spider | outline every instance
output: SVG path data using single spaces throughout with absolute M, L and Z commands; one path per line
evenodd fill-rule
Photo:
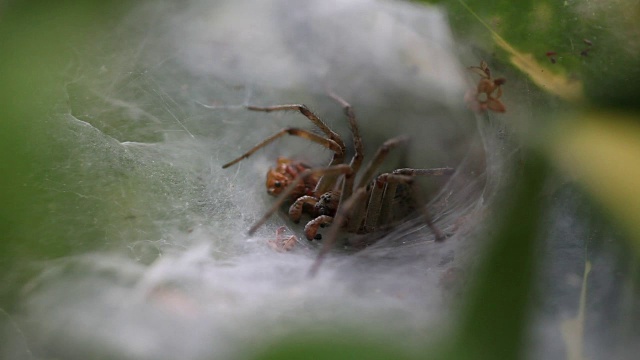
M 470 108 L 474 111 L 479 113 L 488 109 L 496 112 L 503 113 L 506 111 L 506 107 L 499 98 L 502 96 L 502 90 L 501 86 L 506 83 L 506 78 L 501 78 L 493 79 L 491 76 L 491 72 L 486 62 L 482 60 L 479 67 L 473 66 L 468 68 L 482 77 L 478 83 L 477 87 L 469 91 L 465 94 L 465 100 Z
M 361 169 L 364 158 L 364 150 L 355 115 L 350 104 L 335 94 L 328 95 L 341 105 L 348 120 L 353 140 L 355 152 L 349 164 L 345 163 L 346 146 L 342 138 L 304 105 L 300 104 L 266 106 L 245 106 L 248 110 L 266 112 L 297 110 L 313 123 L 325 136 L 301 128 L 287 127 L 268 137 L 240 156 L 221 167 L 227 168 L 249 157 L 258 150 L 285 135 L 297 136 L 318 144 L 332 151 L 333 156 L 328 166 L 313 168 L 301 162 L 282 157 L 278 158 L 276 167 L 268 170 L 266 184 L 268 194 L 278 197 L 271 208 L 249 230 L 250 236 L 274 213 L 286 202 L 291 202 L 288 213 L 290 218 L 297 223 L 306 212 L 312 219 L 305 225 L 304 233 L 307 240 L 322 239 L 318 229 L 331 225 L 310 274 L 315 273 L 327 252 L 332 248 L 338 236 L 340 228 L 350 233 L 368 233 L 391 226 L 397 220 L 398 206 L 408 206 L 397 198 L 407 197 L 414 200 L 437 241 L 445 241 L 445 235 L 434 224 L 425 206 L 418 188 L 414 183 L 414 176 L 441 176 L 453 174 L 454 169 L 450 167 L 426 169 L 403 168 L 376 175 L 376 171 L 383 162 L 390 150 L 407 142 L 408 138 L 403 136 L 392 138 L 382 144 L 356 181 L 356 176 Z

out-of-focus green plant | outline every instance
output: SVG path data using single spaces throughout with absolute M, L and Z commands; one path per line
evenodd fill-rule
M 640 188 L 638 180 L 640 176 L 640 166 L 638 162 L 640 155 L 640 116 L 627 112 L 617 112 L 609 110 L 592 110 L 577 113 L 559 125 L 548 146 L 549 154 L 556 160 L 557 166 L 582 183 L 587 190 L 606 208 L 616 223 L 622 227 L 640 252 Z
M 535 83 L 538 78 L 555 79 L 571 86 L 571 94 L 565 94 L 553 85 L 537 82 L 541 89 L 569 99 L 582 100 L 582 91 L 588 99 L 589 105 L 623 108 L 638 108 L 637 95 L 640 90 L 640 61 L 638 55 L 640 51 L 640 28 L 637 24 L 640 17 L 640 4 L 636 1 L 619 0 L 615 1 L 523 1 L 516 3 L 504 0 L 488 2 L 479 0 L 436 0 L 424 2 L 441 4 L 446 7 L 454 31 L 471 46 L 509 62 L 530 76 Z
M 532 302 L 536 263 L 536 254 L 540 248 L 538 242 L 541 216 L 543 212 L 543 199 L 540 194 L 545 182 L 548 166 L 542 158 L 534 153 L 529 153 L 519 179 L 514 186 L 507 203 L 498 211 L 499 217 L 492 229 L 492 238 L 476 275 L 475 283 L 467 299 L 467 305 L 461 314 L 462 324 L 451 340 L 451 344 L 442 355 L 443 359 L 514 359 L 524 357 L 525 341 L 530 315 L 528 310 Z
M 14 1 L 0 6 L 0 77 L 2 81 L 0 96 L 4 100 L 0 110 L 0 186 L 0 238 L 0 307 L 9 310 L 21 282 L 28 278 L 29 261 L 43 260 L 71 254 L 82 249 L 83 245 L 55 238 L 56 231 L 47 231 L 61 225 L 51 222 L 49 214 L 54 211 L 74 211 L 72 206 L 56 210 L 57 202 L 65 194 L 58 194 L 46 188 L 45 176 L 53 176 L 49 180 L 55 181 L 55 174 L 43 174 L 42 170 L 49 167 L 69 151 L 64 144 L 59 143 L 56 134 L 61 130 L 58 122 L 47 120 L 55 105 L 64 102 L 65 69 L 72 63 L 75 50 L 98 33 L 101 25 L 112 16 L 118 7 L 116 3 L 105 4 L 99 1 L 82 1 L 55 3 L 43 1 Z
M 640 133 L 637 95 L 640 89 L 640 6 L 637 1 L 591 2 L 528 1 L 515 3 L 510 1 L 444 0 L 428 2 L 446 6 L 455 32 L 460 40 L 468 43 L 481 56 L 491 57 L 493 62 L 511 65 L 521 75 L 510 82 L 528 82 L 538 86 L 532 92 L 541 93 L 554 108 L 545 105 L 545 101 L 537 102 L 527 132 L 519 134 L 525 150 L 543 154 L 544 162 L 588 191 L 596 206 L 602 206 L 637 250 L 635 258 L 640 254 L 640 164 Z M 476 290 L 470 298 L 460 326 L 461 330 L 452 340 L 456 350 L 446 353 L 448 358 L 522 358 L 522 330 L 526 323 L 498 319 L 528 312 L 528 302 L 501 302 L 501 297 L 530 294 L 532 282 L 518 283 L 518 291 L 505 285 L 503 273 L 487 271 L 477 278 Z M 541 215 L 535 211 L 519 213 L 513 208 L 507 212 L 503 230 L 497 233 L 484 264 L 484 269 L 492 269 L 491 262 L 501 263 L 495 256 L 505 246 L 501 241 L 511 227 L 515 232 L 521 222 L 530 224 L 530 217 Z M 514 190 L 512 207 L 531 207 L 533 199 L 522 199 L 520 194 L 539 191 L 542 179 L 535 172 L 533 181 L 525 171 L 519 183 L 527 190 Z M 528 250 L 535 228 L 529 228 L 529 233 L 510 239 Z M 521 278 L 528 278 L 530 268 L 511 264 L 502 271 L 516 271 Z M 567 345 L 568 357 L 580 359 L 582 350 Z M 515 246 L 502 257 L 522 256 L 521 250 Z M 580 337 L 584 329 L 571 329 Z M 528 162 L 524 169 L 537 166 Z M 584 326 L 583 322 L 575 322 L 578 327 Z
M 615 221 L 627 228 L 627 234 L 633 239 L 640 238 L 637 217 L 640 197 L 633 183 L 639 170 L 635 164 L 640 152 L 636 145 L 640 140 L 636 124 L 640 119 L 637 95 L 640 91 L 640 36 L 640 4 L 634 1 L 588 2 L 527 1 L 516 4 L 507 1 L 487 2 L 475 0 L 442 0 L 426 2 L 444 5 L 448 10 L 453 27 L 459 38 L 499 62 L 510 64 L 522 73 L 522 78 L 515 81 L 530 81 L 538 86 L 537 92 L 547 93 L 549 98 L 559 98 L 565 100 L 564 112 L 554 115 L 555 109 L 532 109 L 537 115 L 528 126 L 534 132 L 526 134 L 525 144 L 541 148 L 560 170 L 574 176 L 613 216 Z M 638 240 L 633 243 L 640 247 Z

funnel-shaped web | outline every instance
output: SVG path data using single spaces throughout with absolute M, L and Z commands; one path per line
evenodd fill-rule
M 61 358 L 84 358 L 99 354 L 131 359 L 221 358 L 236 356 L 249 346 L 257 347 L 301 329 L 342 329 L 411 349 L 435 337 L 445 322 L 449 300 L 458 298 L 458 284 L 450 277 L 474 261 L 488 213 L 517 162 L 518 147 L 504 124 L 507 115 L 476 115 L 465 108 L 463 100 L 468 81 L 476 80 L 464 69 L 482 59 L 471 56 L 461 64 L 443 11 L 402 2 L 362 1 L 226 1 L 158 2 L 142 5 L 92 48 L 78 50 L 77 63 L 71 64 L 66 89 L 68 100 L 52 117 L 60 130 L 52 134 L 66 147 L 68 156 L 53 166 L 45 187 L 71 198 L 68 212 L 57 212 L 54 229 L 61 237 L 82 245 L 83 251 L 48 263 L 24 289 L 24 317 L 32 322 L 26 336 L 46 352 Z M 328 255 L 318 276 L 310 280 L 306 275 L 319 247 L 303 239 L 300 226 L 293 224 L 284 213 L 275 214 L 251 237 L 245 233 L 274 201 L 265 191 L 265 174 L 281 155 L 317 166 L 328 165 L 332 151 L 304 140 L 286 136 L 225 170 L 222 165 L 282 128 L 290 126 L 318 130 L 298 112 L 264 114 L 245 110 L 244 105 L 306 104 L 346 141 L 348 157 L 353 149 L 347 121 L 340 106 L 326 95 L 329 88 L 351 103 L 358 118 L 367 161 L 383 140 L 408 134 L 410 142 L 390 155 L 380 171 L 403 167 L 423 168 L 456 167 L 456 173 L 448 179 L 419 179 L 437 225 L 450 236 L 444 243 L 436 243 L 421 218 L 412 217 L 389 232 L 365 235 L 379 241 L 358 252 L 337 250 Z M 277 253 L 267 245 L 282 225 L 302 240 L 289 252 Z M 508 88 L 501 99 L 509 109 Z M 87 225 L 67 228 L 66 223 Z

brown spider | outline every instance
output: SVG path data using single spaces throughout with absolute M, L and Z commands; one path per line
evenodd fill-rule
M 262 107 L 254 106 L 246 106 L 248 110 L 267 112 L 294 110 L 299 111 L 321 130 L 327 137 L 323 137 L 307 130 L 296 128 L 284 128 L 261 142 L 239 157 L 223 165 L 224 169 L 250 156 L 264 146 L 285 135 L 297 136 L 319 144 L 333 151 L 333 158 L 327 167 L 312 168 L 300 162 L 280 157 L 275 168 L 270 169 L 267 175 L 267 193 L 278 197 L 272 207 L 249 229 L 249 234 L 253 234 L 261 225 L 287 201 L 292 202 L 289 211 L 290 218 L 295 222 L 299 222 L 303 213 L 309 214 L 312 218 L 306 225 L 304 231 L 307 240 L 320 239 L 319 229 L 332 224 L 311 272 L 316 272 L 323 258 L 337 240 L 339 228 L 343 228 L 349 233 L 367 233 L 388 227 L 398 220 L 397 213 L 398 198 L 408 193 L 422 212 L 427 224 L 435 235 L 436 241 L 443 241 L 446 237 L 433 223 L 417 188 L 414 184 L 414 176 L 439 176 L 453 174 L 454 168 L 415 169 L 405 168 L 374 176 L 377 170 L 384 160 L 390 150 L 408 141 L 407 137 L 398 137 L 387 140 L 377 151 L 372 160 L 365 167 L 356 184 L 356 176 L 362 165 L 364 154 L 362 142 L 353 110 L 346 101 L 334 94 L 328 94 L 342 106 L 347 117 L 353 138 L 355 153 L 349 164 L 345 164 L 346 147 L 341 137 L 330 128 L 304 105 L 299 104 Z
M 506 78 L 501 78 L 493 79 L 491 76 L 491 72 L 486 62 L 482 60 L 479 67 L 473 66 L 468 68 L 482 77 L 478 83 L 477 87 L 468 91 L 465 95 L 465 99 L 470 109 L 479 113 L 487 110 L 491 110 L 495 112 L 503 113 L 506 111 L 506 107 L 499 98 L 502 96 L 502 90 L 501 86 L 506 83 Z

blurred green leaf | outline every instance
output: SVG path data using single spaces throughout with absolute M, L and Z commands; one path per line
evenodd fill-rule
M 581 100 L 582 88 L 591 104 L 602 106 L 629 107 L 635 108 L 639 106 L 635 96 L 640 92 L 640 29 L 638 22 L 640 18 L 640 2 L 629 0 L 584 2 L 580 1 L 553 1 L 549 0 L 512 2 L 503 0 L 490 2 L 479 0 L 441 0 L 425 2 L 442 4 L 447 8 L 454 31 L 462 41 L 469 43 L 486 57 L 497 57 L 509 62 L 528 75 L 542 89 L 569 100 Z M 567 91 L 556 91 L 557 87 L 548 84 L 557 84 L 560 78 L 563 84 L 575 87 L 567 97 Z M 544 79 L 557 79 L 553 82 L 539 80 Z
M 321 335 L 314 339 L 311 339 L 306 336 L 293 336 L 279 343 L 275 343 L 272 347 L 254 357 L 257 360 L 315 359 L 320 360 L 324 359 L 339 360 L 364 359 L 374 360 L 409 359 L 407 355 L 397 349 L 391 348 L 375 342 L 363 342 L 360 334 L 350 334 L 346 333 L 339 336 L 341 337 Z
M 539 237 L 540 220 L 543 209 L 543 200 L 540 194 L 548 172 L 546 163 L 537 153 L 529 153 L 512 189 L 501 210 L 496 213 L 495 223 L 490 233 L 491 239 L 487 249 L 475 274 L 466 306 L 462 312 L 460 328 L 454 334 L 451 346 L 442 358 L 451 359 L 516 359 L 524 357 L 525 341 L 530 315 L 536 263 L 536 250 L 539 245 Z
M 633 113 L 589 111 L 575 115 L 560 126 L 553 128 L 554 135 L 548 146 L 549 155 L 568 176 L 575 177 L 596 199 L 599 203 L 604 205 L 614 220 L 626 230 L 629 237 L 633 239 L 636 247 L 640 252 L 640 187 L 637 182 L 640 177 L 640 125 L 638 125 L 640 115 Z
M 0 96 L 6 101 L 0 109 L 0 170 L 3 175 L 0 179 L 0 232 L 3 238 L 0 242 L 0 272 L 4 276 L 0 290 L 0 307 L 10 308 L 11 301 L 23 280 L 29 276 L 28 271 L 17 271 L 16 267 L 29 267 L 25 260 L 35 261 L 68 255 L 81 249 L 77 244 L 62 238 L 49 237 L 51 227 L 60 226 L 48 216 L 53 211 L 66 211 L 71 213 L 75 210 L 71 201 L 58 203 L 56 199 L 69 198 L 69 194 L 62 194 L 48 189 L 45 179 L 50 175 L 55 179 L 55 171 L 47 174 L 46 169 L 52 170 L 59 159 L 64 159 L 72 148 L 67 144 L 61 144 L 59 134 L 65 131 L 59 122 L 51 121 L 50 116 L 55 106 L 64 102 L 65 69 L 72 61 L 75 47 L 81 47 L 100 27 L 108 16 L 118 9 L 117 2 L 107 4 L 97 1 L 83 1 L 55 3 L 43 1 L 17 1 L 4 4 L 0 16 L 0 76 L 3 82 L 0 88 Z

